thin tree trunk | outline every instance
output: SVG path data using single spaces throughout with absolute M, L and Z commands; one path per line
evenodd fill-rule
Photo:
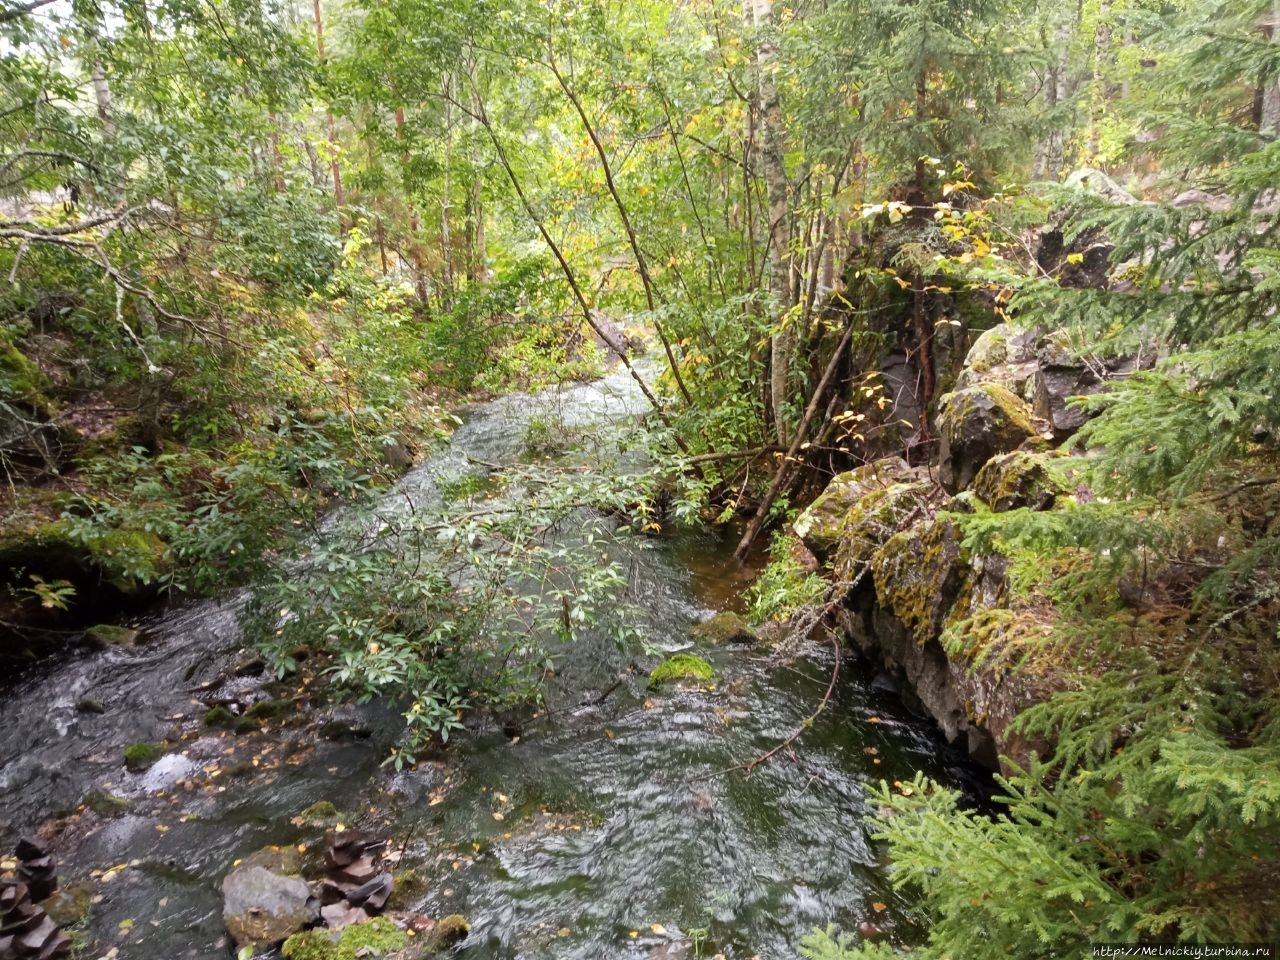
M 521 206 L 554 256 L 587 325 L 607 344 L 609 339 L 596 320 L 574 272 L 558 243 L 554 239 L 529 199 L 500 139 L 489 121 L 482 102 L 477 97 L 475 117 L 486 132 L 493 146 L 499 163 L 506 175 Z M 663 423 L 669 428 L 672 424 L 661 403 L 624 352 L 619 352 L 619 359 Z M 677 447 L 686 455 L 691 454 L 688 446 L 678 434 L 673 435 Z
M 1088 162 L 1095 163 L 1100 152 L 1101 127 L 1105 117 L 1107 94 L 1107 69 L 1110 63 L 1112 39 L 1111 8 L 1111 0 L 1099 0 L 1098 21 L 1095 32 L 1092 105 L 1088 143 Z
M 1259 134 L 1274 137 L 1280 133 L 1280 76 L 1273 75 L 1263 78 L 1259 124 Z M 1273 10 L 1261 23 L 1264 34 L 1271 44 L 1280 43 L 1280 11 Z
M 443 274 L 446 301 L 451 303 L 453 286 L 452 247 L 450 224 L 450 211 L 451 203 L 453 138 L 452 117 L 452 109 L 450 99 L 451 78 L 446 76 L 444 83 L 444 91 L 445 159 L 443 175 L 443 187 L 440 207 Z
M 482 193 L 483 181 L 481 174 L 480 152 L 478 142 L 472 145 L 472 177 L 469 200 L 470 246 L 468 261 L 468 277 L 471 282 L 481 284 L 487 281 L 487 255 L 483 197 Z M 472 115 L 478 114 L 478 94 L 476 88 L 475 65 L 473 61 L 468 67 L 468 75 L 471 87 L 470 101 Z
M 270 143 L 272 155 L 272 164 L 274 175 L 274 188 L 276 192 L 284 192 L 286 188 L 284 172 L 284 164 L 283 157 L 280 147 L 280 141 L 277 114 L 272 110 L 268 115 L 271 130 L 270 135 Z
M 558 68 L 553 57 L 549 52 L 548 65 L 562 90 L 573 106 L 593 146 L 601 165 L 608 191 L 614 203 L 635 259 L 644 290 L 651 321 L 662 345 L 674 380 L 685 402 L 692 406 L 693 400 L 680 372 L 680 368 L 669 339 L 656 314 L 657 300 L 655 288 L 646 259 L 624 203 L 618 192 L 610 163 L 596 130 L 587 116 L 581 102 Z
M 760 33 L 756 55 L 757 83 L 760 105 L 760 150 L 768 203 L 768 220 L 769 287 L 775 301 L 770 356 L 770 394 L 776 438 L 779 444 L 787 445 L 789 432 L 786 417 L 786 406 L 793 337 L 788 325 L 791 289 L 788 252 L 790 227 L 788 187 L 784 162 L 784 137 L 779 99 L 773 75 L 776 64 L 777 48 L 770 34 L 773 26 L 772 0 L 752 0 L 751 9 L 754 26 Z
M 409 259 L 414 271 L 414 284 L 419 300 L 425 304 L 429 298 L 425 278 L 425 274 L 418 247 L 419 229 L 419 221 L 415 205 L 406 186 L 406 205 L 409 215 Z M 397 107 L 394 112 L 394 119 L 397 143 L 401 145 L 400 159 L 402 179 L 407 171 L 409 156 L 404 144 L 405 115 L 402 107 Z
M 758 506 L 754 515 L 735 550 L 734 558 L 742 562 L 763 529 L 775 500 L 790 476 L 793 464 L 807 435 L 813 419 L 835 377 L 843 356 L 849 345 L 853 331 L 853 323 L 849 322 L 813 393 L 800 421 L 790 445 L 780 464 L 772 482 Z
M 340 215 L 345 202 L 338 156 L 338 146 L 335 119 L 331 109 L 326 109 L 327 125 L 327 134 L 330 152 L 330 161 L 335 203 Z M 323 70 L 327 61 L 324 43 L 323 23 L 320 0 L 313 0 L 314 23 L 317 42 L 318 62 Z

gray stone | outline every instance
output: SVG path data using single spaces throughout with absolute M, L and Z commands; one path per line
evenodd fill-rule
M 222 884 L 224 899 L 224 922 L 228 932 L 239 948 L 248 945 L 265 948 L 275 947 L 293 934 L 315 923 L 319 918 L 318 904 L 306 882 L 298 878 L 285 877 L 258 866 L 241 866 L 228 874 Z
M 937 425 L 940 442 L 940 479 L 944 487 L 952 493 L 968 488 L 986 462 L 996 455 L 1013 451 L 1026 441 L 1039 436 L 1026 403 L 1001 384 L 985 383 L 951 392 L 940 399 Z

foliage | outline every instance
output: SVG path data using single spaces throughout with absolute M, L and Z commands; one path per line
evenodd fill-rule
M 392 498 L 368 510 L 350 512 L 286 572 L 280 572 L 256 592 L 246 623 L 281 675 L 296 670 L 299 647 L 323 658 L 334 686 L 363 701 L 378 695 L 402 706 L 405 723 L 404 741 L 392 758 L 397 766 L 413 762 L 429 741 L 447 740 L 469 710 L 538 697 L 542 680 L 571 642 L 588 634 L 625 645 L 637 639 L 625 597 L 627 583 L 617 550 L 628 540 L 631 527 L 607 520 L 598 509 L 625 510 L 636 492 L 618 478 L 547 483 L 537 471 L 509 480 L 507 496 L 472 507 L 470 503 L 441 504 Z
M 795 613 L 810 606 L 818 600 L 828 588 L 827 582 L 817 573 L 804 568 L 793 552 L 795 542 L 789 535 L 775 534 L 771 543 L 769 563 L 748 589 L 748 616 L 754 623 L 769 620 L 787 620 Z

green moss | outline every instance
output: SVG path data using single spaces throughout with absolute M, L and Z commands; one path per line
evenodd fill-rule
M 137 742 L 124 749 L 123 755 L 125 766 L 131 772 L 141 772 L 153 765 L 165 753 L 160 745 L 150 742 Z
M 969 569 L 958 528 L 954 522 L 946 518 L 935 518 L 893 536 L 875 554 L 872 564 L 877 594 L 883 606 L 907 626 L 916 642 L 922 645 L 939 636 L 946 625 L 952 606 L 965 586 Z
M 244 716 L 254 718 L 275 718 L 283 715 L 289 711 L 290 705 L 287 701 L 275 699 L 255 702 L 246 711 Z
M 85 630 L 85 641 L 93 646 L 101 648 L 116 646 L 130 647 L 136 644 L 142 635 L 138 630 L 111 624 L 99 624 Z
M 46 380 L 35 363 L 10 342 L 0 340 L 0 389 L 9 396 L 22 400 L 29 404 L 38 412 L 47 412 L 48 400 L 41 394 Z
M 261 729 L 261 723 L 258 718 L 247 716 L 241 716 L 234 721 L 232 729 L 235 733 L 240 734 L 254 733 Z
M 691 654 L 676 654 L 659 664 L 649 675 L 649 688 L 656 688 L 666 683 L 682 680 L 709 681 L 713 678 L 714 672 L 710 664 L 702 658 Z
M 385 956 L 405 948 L 410 942 L 409 936 L 388 919 L 380 917 L 345 927 L 335 940 L 333 932 L 317 929 L 295 934 L 285 941 L 281 952 L 289 960 L 356 960 L 357 956 Z
M 1005 422 L 1012 427 L 1030 436 L 1036 436 L 1037 432 L 1031 420 L 1027 404 L 1001 383 L 982 383 L 976 387 L 991 400 Z
M 207 726 L 225 728 L 231 726 L 235 719 L 234 714 L 224 706 L 219 705 L 212 708 L 206 712 L 203 719 L 203 723 Z
M 118 796 L 109 792 L 95 789 L 88 792 L 82 799 L 83 805 L 101 817 L 108 817 L 125 812 L 131 807 L 131 801 L 127 798 Z
M 301 812 L 297 818 L 304 826 L 315 827 L 328 827 L 340 822 L 340 813 L 332 802 L 325 800 L 321 800 L 312 804 Z
M 1015 452 L 992 458 L 983 466 L 974 481 L 973 491 L 997 513 L 1023 507 L 1039 510 L 1051 509 L 1058 498 L 1069 493 L 1067 485 L 1055 472 L 1050 461 L 1056 458 L 1051 454 L 1041 454 L 1022 451 Z

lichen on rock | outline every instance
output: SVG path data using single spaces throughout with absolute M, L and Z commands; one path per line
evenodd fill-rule
M 868 495 L 880 493 L 896 485 L 919 482 L 928 479 L 927 468 L 910 466 L 903 458 L 895 456 L 877 460 L 834 477 L 825 490 L 794 522 L 793 530 L 811 552 L 822 562 L 830 561 L 838 550 L 843 548 L 851 525 L 860 523 L 868 508 L 863 502 Z
M 937 421 L 940 449 L 939 476 L 944 487 L 953 493 L 969 487 L 982 467 L 994 456 L 1013 451 L 1026 441 L 1039 435 L 1027 404 L 1002 384 L 983 383 L 954 391 L 940 399 Z
M 1055 468 L 1054 461 L 1063 459 L 1054 453 L 1034 453 L 1022 451 L 995 456 L 983 466 L 974 480 L 972 491 L 995 512 L 1003 512 L 1023 507 L 1035 510 L 1047 510 L 1053 508 L 1058 499 L 1069 493 L 1069 488 Z

